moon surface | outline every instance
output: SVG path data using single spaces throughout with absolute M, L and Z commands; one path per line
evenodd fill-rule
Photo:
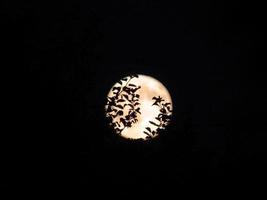
M 110 124 L 116 133 L 127 139 L 142 139 L 146 140 L 158 137 L 160 129 L 164 129 L 169 124 L 173 106 L 171 97 L 165 86 L 159 81 L 152 77 L 145 75 L 132 75 L 123 78 L 113 85 L 107 96 L 107 103 L 105 107 L 106 115 L 110 120 Z

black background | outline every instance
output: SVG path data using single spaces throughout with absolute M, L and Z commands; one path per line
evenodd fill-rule
M 261 114 L 265 111 L 264 84 L 264 75 L 258 66 L 264 66 L 262 61 L 264 41 L 263 7 L 241 1 L 178 1 L 174 2 L 160 1 L 81 1 L 50 3 L 37 2 L 16 4 L 6 3 L 6 9 L 9 19 L 19 25 L 18 31 L 23 35 L 24 49 L 24 60 L 29 71 L 23 97 L 26 116 L 24 127 L 30 135 L 31 148 L 23 165 L 27 168 L 27 175 L 20 169 L 22 183 L 24 178 L 35 184 L 43 183 L 49 185 L 82 184 L 104 189 L 113 188 L 119 191 L 130 192 L 131 188 L 138 188 L 138 191 L 175 191 L 182 187 L 191 187 L 222 188 L 227 189 L 239 187 L 263 187 L 266 177 L 266 146 L 265 142 L 266 124 Z M 105 96 L 113 84 L 121 78 L 132 73 L 148 74 L 160 80 L 168 89 L 172 95 L 174 106 L 174 115 L 171 124 L 162 137 L 147 143 L 127 141 L 116 136 L 107 126 L 104 115 Z

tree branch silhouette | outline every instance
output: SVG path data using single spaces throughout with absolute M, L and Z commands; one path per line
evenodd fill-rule
M 160 110 L 160 112 L 156 118 L 155 116 L 155 120 L 157 121 L 149 121 L 150 124 L 157 127 L 156 130 L 151 130 L 151 128 L 150 127 L 146 127 L 146 131 L 142 132 L 145 133 L 147 135 L 146 138 L 146 139 L 150 139 L 156 136 L 159 131 L 163 129 L 169 124 L 172 112 L 171 107 L 171 103 L 165 101 L 162 97 L 158 96 L 159 97 L 154 97 L 151 99 L 155 101 L 154 102 L 152 105 L 153 106 L 158 106 Z
M 115 129 L 116 133 L 121 134 L 121 133 L 126 127 L 130 127 L 135 123 L 138 121 L 137 116 L 139 114 L 141 114 L 139 105 L 140 105 L 139 101 L 140 95 L 136 94 L 136 93 L 141 87 L 130 83 L 130 81 L 134 78 L 138 78 L 138 75 L 132 75 L 128 78 L 124 78 L 122 79 L 117 83 L 122 86 L 112 87 L 113 96 L 107 98 L 106 112 L 107 112 L 106 116 L 109 118 L 110 122 L 109 124 Z M 125 108 L 127 105 L 129 108 L 127 115 L 123 116 L 126 109 Z M 116 118 L 119 117 L 119 122 L 115 122 L 115 118 Z M 122 84 L 126 81 L 125 85 Z

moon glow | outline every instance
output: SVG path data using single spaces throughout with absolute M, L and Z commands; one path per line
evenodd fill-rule
M 107 96 L 107 103 L 105 107 L 106 115 L 109 119 L 110 125 L 115 131 L 118 134 L 127 139 L 143 139 L 145 140 L 154 138 L 158 136 L 161 129 L 164 129 L 169 124 L 173 106 L 171 97 L 165 86 L 160 82 L 154 78 L 144 75 L 132 75 L 123 78 L 113 85 Z

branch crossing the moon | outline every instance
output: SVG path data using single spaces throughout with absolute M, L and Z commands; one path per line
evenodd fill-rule
M 107 96 L 107 101 L 105 106 L 106 116 L 109 124 L 116 134 L 128 139 L 139 139 L 146 140 L 151 139 L 163 134 L 163 131 L 170 122 L 172 111 L 172 101 L 170 95 L 164 85 L 154 78 L 142 74 L 140 75 L 131 75 L 121 79 L 112 87 Z
M 130 76 L 122 79 L 118 82 L 117 86 L 112 88 L 112 92 L 113 96 L 107 97 L 107 101 L 106 110 L 107 114 L 106 115 L 110 121 L 109 124 L 115 129 L 116 133 L 121 134 L 121 133 L 126 127 L 130 127 L 138 121 L 137 116 L 141 114 L 140 109 L 140 101 L 139 103 L 140 95 L 136 92 L 142 87 L 140 86 L 136 86 L 135 84 L 131 84 L 130 81 L 134 78 L 138 78 L 138 75 L 132 75 Z M 114 120 L 118 118 L 120 119 L 118 120 Z M 127 114 L 125 113 L 123 112 L 127 112 Z
M 160 130 L 165 128 L 169 123 L 171 118 L 172 112 L 171 107 L 171 103 L 165 101 L 162 97 L 158 96 L 159 97 L 154 97 L 151 99 L 155 101 L 154 102 L 152 105 L 153 106 L 158 106 L 160 110 L 160 112 L 157 117 L 156 116 L 154 121 L 149 121 L 149 123 L 156 127 L 156 130 L 152 130 L 150 127 L 146 127 L 146 131 L 143 132 L 147 135 L 146 138 L 146 139 L 150 139 L 156 136 L 158 134 Z

